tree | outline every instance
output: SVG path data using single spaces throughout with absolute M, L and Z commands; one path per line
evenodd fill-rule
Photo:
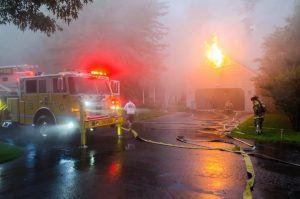
M 16 25 L 19 29 L 23 31 L 27 29 L 34 31 L 40 31 L 46 33 L 48 36 L 56 31 L 62 29 L 56 20 L 61 20 L 68 24 L 73 20 L 78 18 L 78 12 L 82 9 L 83 5 L 93 1 L 91 0 L 71 0 L 73 1 L 65 0 L 1 0 L 0 5 L 0 25 L 12 24 Z
M 299 49 L 300 43 L 300 6 L 296 6 L 294 16 L 287 20 L 287 25 L 274 31 L 265 41 L 264 46 L 265 51 L 263 56 L 260 60 L 260 74 L 256 80 L 257 86 L 261 88 L 264 95 L 272 98 L 276 106 L 287 114 L 295 130 L 300 131 L 300 65 L 300 53 Z

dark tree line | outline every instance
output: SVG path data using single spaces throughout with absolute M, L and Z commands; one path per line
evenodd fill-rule
M 300 52 L 299 48 L 300 44 L 300 7 L 296 6 L 294 15 L 287 20 L 287 25 L 278 29 L 265 40 L 264 47 L 265 51 L 264 55 L 260 61 L 261 67 L 261 72 L 256 81 L 257 86 L 261 88 L 264 95 L 272 98 L 276 106 L 287 114 L 291 121 L 295 130 L 300 131 Z
M 93 1 L 91 0 L 0 0 L 0 25 L 11 24 L 16 25 L 19 29 L 23 31 L 27 29 L 34 31 L 40 31 L 46 33 L 48 36 L 58 30 L 62 30 L 62 29 L 58 22 L 60 20 L 68 24 L 73 20 L 78 18 L 79 11 L 83 8 L 83 5 Z

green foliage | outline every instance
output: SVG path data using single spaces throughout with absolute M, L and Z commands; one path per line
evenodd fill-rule
M 22 155 L 23 153 L 23 151 L 19 148 L 8 144 L 0 143 L 0 163 L 6 162 L 14 159 Z
M 83 4 L 87 4 L 88 2 L 92 2 L 92 0 L 71 0 L 73 1 L 65 0 L 1 0 L 0 5 L 0 24 L 9 24 L 11 23 L 17 26 L 22 31 L 29 29 L 33 31 L 40 31 L 45 33 L 49 36 L 52 32 L 53 33 L 57 30 L 63 29 L 58 25 L 57 20 L 61 20 L 68 24 L 73 20 L 78 18 L 79 9 L 81 11 Z
M 276 106 L 287 114 L 291 121 L 294 129 L 298 131 L 300 130 L 300 112 L 299 114 L 300 106 L 300 53 L 299 49 L 300 41 L 300 7 L 296 7 L 294 16 L 287 21 L 287 25 L 283 28 L 279 28 L 271 35 L 267 38 L 264 45 L 265 53 L 260 61 L 261 67 L 261 72 L 256 81 L 257 86 L 263 90 L 263 94 L 273 99 Z
M 253 125 L 253 117 L 250 118 L 244 122 L 240 125 L 239 124 L 239 129 L 234 129 L 231 133 L 232 136 L 240 138 L 253 139 L 261 141 L 276 142 L 289 142 L 300 143 L 300 134 L 292 129 L 292 125 L 287 116 L 280 114 L 266 114 L 264 123 L 263 128 L 263 134 L 259 135 L 258 136 L 255 132 L 255 128 Z M 281 133 L 282 130 L 282 135 Z M 243 133 L 245 134 L 240 134 Z

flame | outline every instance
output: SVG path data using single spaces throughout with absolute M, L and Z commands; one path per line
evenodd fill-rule
M 224 56 L 222 52 L 218 46 L 217 38 L 218 37 L 214 36 L 210 45 L 207 44 L 206 46 L 207 46 L 206 52 L 206 56 L 210 62 L 211 62 L 218 68 L 220 68 L 222 65 L 224 61 Z

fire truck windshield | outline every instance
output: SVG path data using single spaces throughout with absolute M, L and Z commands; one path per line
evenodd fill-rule
M 69 77 L 68 79 L 69 83 L 69 87 L 71 95 L 72 94 L 110 94 L 110 90 L 108 85 L 108 81 L 104 79 L 89 78 L 81 77 Z

